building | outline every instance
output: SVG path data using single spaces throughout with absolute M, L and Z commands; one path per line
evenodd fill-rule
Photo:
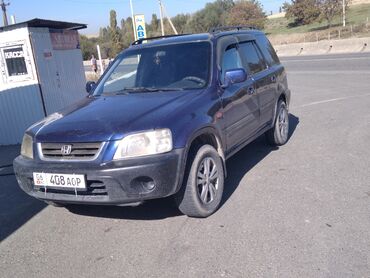
M 33 19 L 28 21 L 6 26 L 0 28 L 0 145 L 16 144 L 21 142 L 24 132 L 30 125 L 84 97 L 86 80 L 84 70 L 77 29 L 87 28 L 85 24 L 72 23 L 40 19 Z

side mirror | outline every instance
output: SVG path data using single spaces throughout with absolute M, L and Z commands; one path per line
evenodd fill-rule
M 86 92 L 89 94 L 91 94 L 95 88 L 96 87 L 96 83 L 93 81 L 88 81 L 86 84 Z
M 247 78 L 247 74 L 245 70 L 241 68 L 237 68 L 239 69 L 235 69 L 227 70 L 225 73 L 224 83 L 221 87 L 226 88 L 233 84 L 238 83 L 244 82 Z

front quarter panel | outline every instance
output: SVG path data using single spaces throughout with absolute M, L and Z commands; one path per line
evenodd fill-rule
M 217 89 L 215 86 L 211 86 L 197 98 L 193 100 L 191 104 L 187 105 L 178 115 L 173 117 L 172 129 L 174 144 L 174 148 L 183 148 L 188 146 L 194 136 L 199 131 L 205 128 L 211 128 L 221 140 L 223 142 L 224 142 L 222 134 L 222 104 L 217 93 Z M 173 121 L 174 118 L 177 121 Z

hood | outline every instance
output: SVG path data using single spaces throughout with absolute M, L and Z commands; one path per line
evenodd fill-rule
M 202 90 L 184 91 L 141 93 L 136 93 L 125 95 L 104 96 L 87 98 L 57 113 L 51 115 L 42 121 L 32 126 L 29 132 L 34 134 L 36 142 L 96 142 L 114 140 L 118 140 L 124 137 L 125 134 L 132 132 L 157 128 L 165 127 L 172 112 L 177 111 L 180 107 L 189 103 L 195 96 L 202 92 Z

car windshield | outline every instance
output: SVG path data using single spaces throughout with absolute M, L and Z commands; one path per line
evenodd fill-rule
M 128 52 L 127 54 L 116 60 L 109 71 L 100 83 L 95 91 L 94 95 L 127 94 L 141 92 L 174 91 L 179 90 L 204 88 L 209 83 L 210 67 L 211 46 L 209 42 L 195 42 L 191 43 L 187 43 L 157 46 L 144 48 Z

